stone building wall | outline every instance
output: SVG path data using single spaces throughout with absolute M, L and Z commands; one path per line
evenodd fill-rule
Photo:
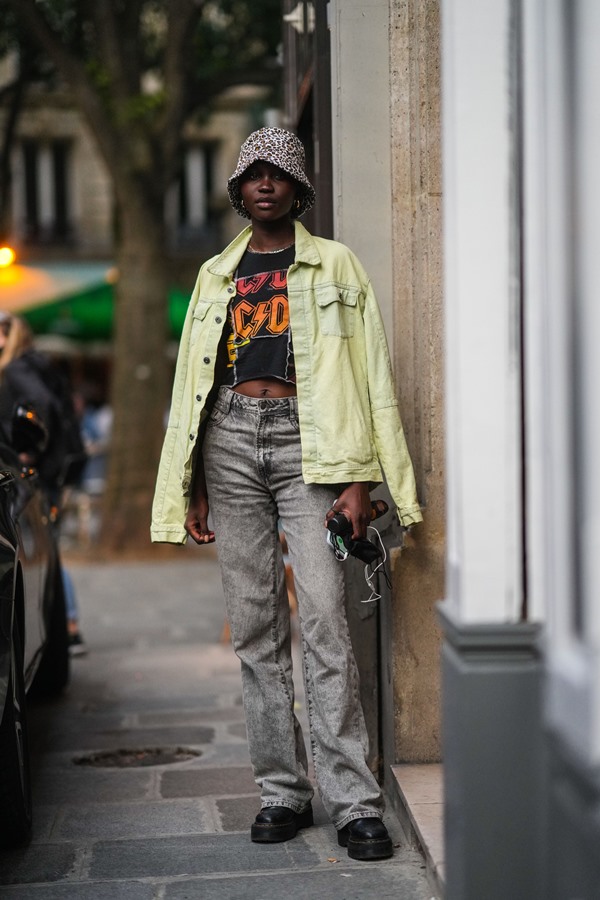
M 392 661 L 395 754 L 399 762 L 431 762 L 440 758 L 440 640 L 435 605 L 444 595 L 444 556 L 445 552 L 442 268 L 440 78 L 440 13 L 438 0 L 390 0 L 390 99 L 392 142 L 392 211 L 394 355 L 397 390 L 407 437 L 415 466 L 420 500 L 424 507 L 424 521 L 405 540 L 406 547 L 396 558 L 394 574 Z

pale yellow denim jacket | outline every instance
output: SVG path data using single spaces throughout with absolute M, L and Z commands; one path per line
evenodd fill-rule
M 295 262 L 289 269 L 287 282 L 296 371 L 303 476 L 306 483 L 381 482 L 383 472 L 403 526 L 421 521 L 413 470 L 400 419 L 381 315 L 368 277 L 355 255 L 343 244 L 313 236 L 297 221 Z M 235 293 L 234 274 L 252 233 L 249 226 L 219 255 L 208 260 L 200 270 L 190 303 L 182 334 L 173 389 L 171 409 L 157 478 L 151 533 L 153 541 L 183 543 L 186 538 L 184 522 L 189 502 L 193 457 L 199 426 L 208 412 L 205 401 L 213 385 L 215 359 L 230 300 Z

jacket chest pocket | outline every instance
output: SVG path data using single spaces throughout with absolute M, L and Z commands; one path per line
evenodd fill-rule
M 197 304 L 193 312 L 192 330 L 193 340 L 198 334 L 207 335 L 212 328 L 216 328 L 218 333 L 221 332 L 227 317 L 227 303 L 200 300 Z
M 333 285 L 330 285 L 315 289 L 315 293 L 320 329 L 322 334 L 343 337 L 352 337 L 354 333 L 358 291 Z
M 200 321 L 201 322 L 205 320 L 209 312 L 217 306 L 213 302 L 209 301 L 205 301 L 199 300 L 193 312 L 193 318 L 194 322 Z

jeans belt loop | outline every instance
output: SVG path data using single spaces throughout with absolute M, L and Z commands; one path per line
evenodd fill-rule
M 220 406 L 225 414 L 229 414 L 232 404 L 234 397 L 234 393 L 231 389 L 226 386 L 222 386 L 220 389 L 218 398 Z

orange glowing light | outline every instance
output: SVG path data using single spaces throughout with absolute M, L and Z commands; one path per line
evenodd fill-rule
M 16 255 L 14 251 L 11 247 L 7 246 L 2 246 L 0 249 L 0 267 L 7 267 L 11 265 L 16 259 Z

